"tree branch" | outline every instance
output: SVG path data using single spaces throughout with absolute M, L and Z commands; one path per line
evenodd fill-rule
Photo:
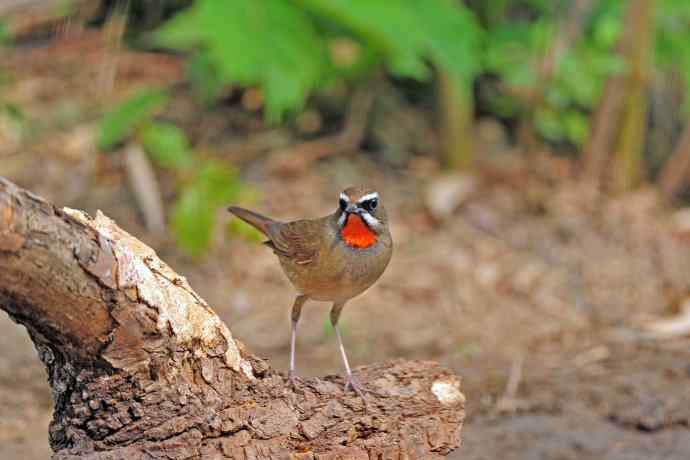
M 210 308 L 179 275 L 158 259 L 155 252 L 119 228 L 100 212 L 94 220 L 78 210 L 59 209 L 0 177 L 0 307 L 27 329 L 47 369 L 55 403 L 55 413 L 49 432 L 56 459 L 311 458 L 315 459 L 432 458 L 444 455 L 459 445 L 465 405 L 458 378 L 434 363 L 396 361 L 357 369 L 361 382 L 388 397 L 371 397 L 368 413 L 354 394 L 344 393 L 341 378 L 307 379 L 296 391 L 288 390 L 283 379 L 262 360 L 251 355 Z

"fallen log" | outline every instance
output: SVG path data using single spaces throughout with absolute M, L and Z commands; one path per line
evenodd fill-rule
M 458 378 L 433 362 L 397 361 L 360 367 L 355 371 L 363 385 L 385 396 L 370 396 L 367 411 L 356 394 L 343 391 L 343 378 L 333 376 L 303 380 L 296 390 L 289 389 L 283 376 L 272 370 L 267 362 L 251 354 L 186 281 L 158 258 L 153 250 L 125 232 L 100 212 L 94 219 L 80 211 L 56 207 L 0 177 L 0 308 L 26 328 L 46 368 L 56 410 L 48 432 L 55 459 L 252 459 L 275 458 L 314 459 L 347 459 L 438 458 L 459 446 L 465 403 Z

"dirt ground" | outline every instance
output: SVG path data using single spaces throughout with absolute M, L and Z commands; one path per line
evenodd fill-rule
M 534 184 L 517 174 L 482 176 L 471 197 L 456 213 L 441 221 L 430 218 L 424 198 L 427 185 L 436 180 L 436 173 L 394 171 L 369 153 L 320 160 L 297 174 L 268 169 L 266 158 L 242 163 L 242 176 L 261 194 L 252 207 L 276 218 L 316 217 L 331 212 L 337 204 L 338 192 L 347 185 L 365 183 L 376 186 L 391 217 L 395 253 L 387 272 L 372 289 L 346 306 L 342 319 L 344 338 L 354 365 L 396 358 L 437 360 L 461 375 L 468 403 L 463 446 L 450 457 L 463 460 L 592 459 L 690 459 L 690 339 L 687 333 L 674 333 L 690 300 L 690 225 L 686 214 L 663 207 L 652 190 L 645 189 L 619 198 L 606 198 L 569 179 Z M 30 69 L 24 56 L 7 65 L 19 76 L 4 94 L 25 109 L 27 118 L 44 121 L 34 141 L 14 155 L 11 136 L 0 147 L 0 174 L 60 205 L 104 212 L 131 233 L 152 245 L 217 311 L 240 340 L 283 372 L 287 367 L 290 309 L 294 292 L 282 274 L 273 254 L 261 245 L 229 237 L 219 224 L 211 252 L 200 261 L 181 256 L 169 236 L 146 232 L 116 155 L 101 155 L 94 147 L 93 106 L 84 102 L 95 95 L 85 93 L 82 77 L 75 71 L 75 56 L 63 63 L 34 57 Z M 51 401 L 45 374 L 23 329 L 0 313 L 0 459 L 45 460 L 50 454 L 47 438 Z M 299 373 L 311 376 L 342 372 L 333 333 L 327 325 L 327 305 L 307 304 L 300 324 L 297 363 Z M 197 122 L 199 131 L 231 132 L 238 127 L 221 115 Z M 233 160 L 237 143 L 221 143 L 210 134 L 206 140 Z M 174 197 L 174 181 L 161 173 L 161 183 L 166 203 Z M 151 78 L 161 66 L 143 66 L 139 79 Z M 81 72 L 92 73 L 101 67 L 81 64 Z M 12 130 L 0 123 L 0 136 Z M 85 58 L 99 59 L 98 50 Z
M 297 179 L 265 176 L 258 183 L 265 198 L 256 206 L 276 217 L 316 216 L 330 211 L 341 186 L 363 173 L 367 182 L 378 184 L 392 218 L 396 252 L 387 272 L 376 286 L 345 308 L 344 335 L 354 364 L 402 357 L 439 360 L 462 376 L 468 400 L 464 444 L 451 459 L 690 459 L 690 340 L 684 336 L 659 339 L 642 334 L 655 321 L 679 313 L 674 304 L 685 300 L 690 246 L 672 219 L 665 217 L 652 192 L 643 191 L 619 200 L 606 199 L 594 214 L 582 188 L 572 184 L 554 190 L 543 211 L 531 214 L 521 197 L 503 186 L 491 185 L 445 223 L 430 221 L 423 208 L 423 184 L 410 178 L 395 178 L 375 168 L 366 160 L 356 161 L 349 174 L 342 161 L 334 159 Z M 288 343 L 288 315 L 293 293 L 270 251 L 260 245 L 229 239 L 219 232 L 214 251 L 198 263 L 179 255 L 170 243 L 161 243 L 157 250 L 215 307 L 237 337 L 280 370 L 286 370 Z M 3 315 L 0 325 L 0 458 L 47 459 L 47 426 L 50 416 L 50 397 L 43 370 L 23 330 Z M 298 370 L 306 376 L 341 372 L 332 332 L 326 326 L 327 306 L 313 303 L 305 309 L 298 342 Z M 92 203 L 88 210 L 99 208 L 145 240 L 156 242 L 141 226 L 125 189 L 108 196 L 124 196 L 124 201 Z M 61 204 L 60 193 L 17 176 L 17 180 Z

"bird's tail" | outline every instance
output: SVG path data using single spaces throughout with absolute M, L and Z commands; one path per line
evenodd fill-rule
M 243 208 L 234 206 L 230 206 L 227 210 L 242 220 L 251 225 L 270 238 L 269 230 L 269 226 L 277 223 L 275 220 Z

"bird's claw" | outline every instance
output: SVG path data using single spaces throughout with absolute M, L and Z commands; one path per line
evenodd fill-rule
M 387 396 L 374 390 L 369 389 L 363 386 L 355 379 L 353 375 L 348 375 L 346 381 L 345 390 L 346 392 L 351 390 L 355 392 L 362 400 L 364 404 L 365 412 L 367 409 L 367 401 L 365 397 L 365 393 L 369 393 L 374 395 L 378 397 L 384 397 Z
M 293 391 L 297 390 L 298 386 L 299 377 L 296 376 L 293 372 L 289 372 L 288 375 L 288 387 L 292 389 Z

